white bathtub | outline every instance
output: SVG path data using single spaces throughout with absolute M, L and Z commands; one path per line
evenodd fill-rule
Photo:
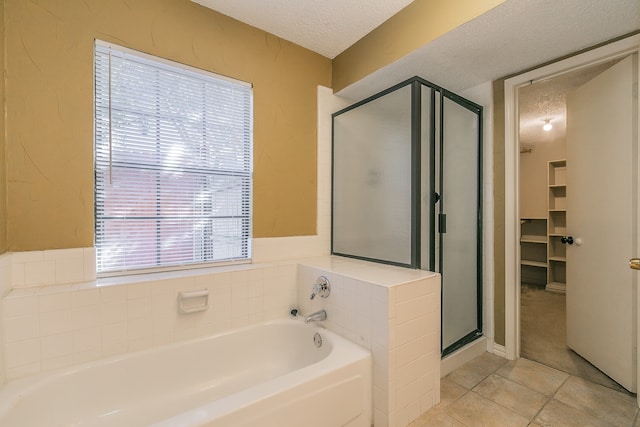
M 372 418 L 371 381 L 371 356 L 368 351 L 325 329 L 306 325 L 297 320 L 279 320 L 236 330 L 218 335 L 107 359 L 56 372 L 12 381 L 0 391 L 0 426 L 14 427 L 61 426 L 241 426 L 370 427 Z M 313 337 L 317 331 L 324 341 L 320 348 L 315 347 Z

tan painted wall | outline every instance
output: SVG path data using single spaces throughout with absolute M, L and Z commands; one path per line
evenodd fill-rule
M 316 234 L 316 85 L 331 86 L 331 60 L 200 6 L 188 0 L 42 0 L 38 1 L 6 0 L 6 80 L 7 218 L 8 250 L 19 251 L 92 246 L 93 239 L 93 42 L 96 38 L 254 83 L 254 237 L 262 237 Z
M 333 62 L 333 85 L 334 91 L 338 91 L 414 51 L 424 45 L 506 1 L 504 0 L 416 0 L 335 58 Z
M 5 94 L 5 84 L 4 77 L 0 75 L 0 167 L 0 254 L 5 253 L 8 247 L 7 240 L 7 202 L 6 170 L 5 147 L 6 147 L 5 130 L 4 100 Z M 5 29 L 4 20 L 5 16 L 4 9 L 4 0 L 0 0 L 0 70 L 4 70 L 5 59 L 4 48 L 4 39 Z
M 530 153 L 520 155 L 520 218 L 547 218 L 547 206 L 548 190 L 547 183 L 548 161 L 566 159 L 566 142 L 563 136 L 555 140 L 536 144 L 534 150 Z
M 494 341 L 500 345 L 505 345 L 505 170 L 504 166 L 505 156 L 505 139 L 504 128 L 505 122 L 504 109 L 505 105 L 504 94 L 504 79 L 493 81 L 494 109 L 493 144 L 494 156 L 493 160 L 494 176 L 494 265 L 495 272 L 494 291 Z

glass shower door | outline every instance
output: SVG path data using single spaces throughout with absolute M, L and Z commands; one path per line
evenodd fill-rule
M 439 272 L 442 276 L 442 355 L 447 354 L 482 335 L 481 284 L 481 149 L 481 107 L 423 79 L 415 77 L 335 113 L 333 121 L 332 254 Z
M 444 356 L 481 335 L 481 249 L 480 222 L 481 218 L 479 185 L 481 181 L 480 160 L 481 137 L 480 132 L 480 111 L 473 105 L 451 94 L 445 92 L 441 98 L 441 128 L 440 143 L 437 149 L 439 158 L 439 178 L 440 200 L 436 205 L 438 212 L 439 247 L 438 252 L 438 270 L 442 275 L 442 347 Z

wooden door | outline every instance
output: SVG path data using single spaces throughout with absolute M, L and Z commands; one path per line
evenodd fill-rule
M 567 100 L 567 228 L 575 243 L 567 247 L 567 345 L 631 392 L 636 390 L 636 362 L 634 352 L 636 341 L 635 320 L 633 316 L 635 305 L 632 273 L 628 266 L 628 260 L 632 257 L 637 243 L 634 221 L 637 197 L 637 190 L 634 180 L 636 176 L 637 98 L 632 87 L 637 80 L 637 68 L 635 57 L 630 56 L 622 60 L 570 94 Z

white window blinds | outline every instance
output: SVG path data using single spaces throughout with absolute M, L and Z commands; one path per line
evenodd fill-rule
M 114 46 L 96 42 L 95 55 L 95 219 L 97 263 L 98 274 L 182 266 L 200 263 L 227 262 L 250 259 L 250 247 L 252 172 L 252 88 L 247 84 Z

